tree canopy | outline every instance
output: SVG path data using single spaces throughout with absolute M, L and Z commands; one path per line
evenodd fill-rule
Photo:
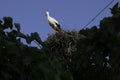
M 42 41 L 38 33 L 34 32 L 29 34 L 25 34 L 21 32 L 21 27 L 19 23 L 14 23 L 12 18 L 10 17 L 3 17 L 3 20 L 0 20 L 0 80 L 120 80 L 120 59 L 119 61 L 120 53 L 120 8 L 118 3 L 117 3 L 112 7 L 114 8 L 110 8 L 112 16 L 108 17 L 105 17 L 102 21 L 101 19 L 99 27 L 94 26 L 90 28 L 83 29 L 78 31 L 73 31 L 65 30 L 61 32 L 49 35 L 47 39 L 44 41 Z M 39 48 L 35 46 L 30 46 L 31 42 L 35 42 L 40 48 Z M 23 39 L 25 40 L 27 44 L 23 43 L 22 40 Z

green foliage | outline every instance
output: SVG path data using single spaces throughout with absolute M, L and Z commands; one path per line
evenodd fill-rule
M 18 32 L 20 32 L 20 24 L 18 23 L 14 23 L 15 26 Z
M 120 62 L 119 58 L 120 56 L 120 46 L 120 23 L 120 8 L 118 5 L 118 3 L 116 3 L 111 9 L 111 13 L 114 14 L 110 17 L 106 17 L 102 20 L 100 22 L 100 26 L 98 27 L 94 26 L 91 28 L 83 29 L 78 32 L 76 31 L 66 31 L 59 33 L 53 34 L 55 35 L 50 35 L 46 41 L 47 46 L 51 51 L 59 60 L 61 62 L 64 69 L 64 70 L 69 71 L 70 71 L 74 79 L 75 80 L 115 80 L 119 80 L 120 78 L 120 72 L 119 68 Z
M 70 73 L 71 72 L 65 71 L 63 70 L 61 65 L 56 57 L 52 56 L 51 53 L 48 52 L 47 47 L 46 49 L 43 45 L 43 43 L 37 32 L 31 33 L 29 36 L 28 34 L 26 35 L 20 31 L 20 24 L 15 22 L 13 26 L 13 21 L 11 17 L 4 17 L 3 20 L 0 21 L 0 75 L 0 80 L 36 80 L 72 80 Z M 43 49 L 38 49 L 37 47 L 33 47 L 28 45 L 27 44 L 29 44 L 33 41 L 38 45 L 40 46 L 40 48 L 44 47 Z M 26 45 L 22 42 L 21 43 L 21 39 L 25 39 L 27 43 Z M 10 31 L 9 29 L 10 27 Z
M 120 8 L 117 2 L 113 7 L 114 8 L 110 8 L 111 12 L 113 15 L 110 17 L 106 17 L 102 20 L 100 22 L 100 26 L 98 27 L 94 26 L 90 28 L 79 30 L 81 31 L 64 31 L 50 35 L 49 36 L 44 43 L 41 39 L 38 33 L 36 32 L 31 33 L 26 35 L 20 31 L 20 27 L 21 27 L 19 23 L 14 23 L 13 25 L 13 21 L 11 17 L 4 17 L 3 20 L 4 21 L 0 20 L 0 75 L 0 80 L 120 80 L 120 68 L 119 70 L 120 62 L 119 58 L 120 56 L 120 25 Z M 30 46 L 31 42 L 34 42 L 41 48 Z M 21 40 L 21 39 L 25 39 L 27 44 L 24 44 Z M 9 30 L 10 27 L 10 32 Z
M 13 21 L 11 17 L 5 17 L 3 18 L 4 22 L 4 28 L 8 28 L 8 26 L 11 30 L 13 27 L 12 23 Z

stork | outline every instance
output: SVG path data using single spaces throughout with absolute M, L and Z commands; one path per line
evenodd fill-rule
M 48 11 L 46 11 L 47 20 L 48 20 L 50 26 L 52 27 L 55 32 L 60 32 L 61 30 L 61 28 L 59 22 L 57 20 L 50 16 Z

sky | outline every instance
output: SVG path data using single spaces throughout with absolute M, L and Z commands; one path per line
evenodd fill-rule
M 13 22 L 16 23 L 20 23 L 21 27 L 21 32 L 26 33 L 24 34 L 29 34 L 32 32 L 38 32 L 42 40 L 46 40 L 48 36 L 49 35 L 53 33 L 52 30 L 52 29 L 49 25 L 47 19 L 45 15 L 45 12 L 48 11 L 50 12 L 50 16 L 54 17 L 59 22 L 62 27 L 62 29 L 67 30 L 75 30 L 77 31 L 81 29 L 97 14 L 112 0 L 0 0 L 0 19 L 1 19 L 5 16 L 9 16 L 13 18 Z M 99 21 L 103 19 L 105 17 L 111 16 L 109 7 L 110 9 L 116 2 L 120 2 L 120 0 L 114 0 L 114 2 L 94 20 L 91 24 L 87 26 L 89 28 L 95 25 L 97 26 L 99 25 Z

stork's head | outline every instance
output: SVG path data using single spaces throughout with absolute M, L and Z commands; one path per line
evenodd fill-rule
M 47 16 L 49 16 L 49 12 L 47 10 L 45 14 Z

